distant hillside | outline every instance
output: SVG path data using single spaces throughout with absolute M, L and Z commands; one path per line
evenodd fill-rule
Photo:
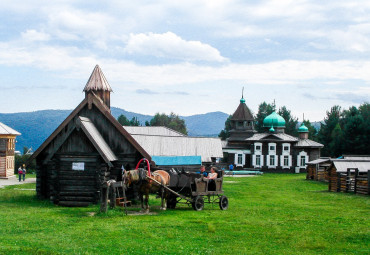
M 5 114 L 0 112 L 0 122 L 1 122 L 11 127 L 21 133 L 22 135 L 17 138 L 16 150 L 23 151 L 23 146 L 32 147 L 34 152 L 42 143 L 60 124 L 71 112 L 73 110 L 44 110 L 40 111 Z M 209 113 L 190 116 L 182 117 L 185 121 L 188 129 L 189 135 L 194 136 L 217 136 L 220 131 L 224 128 L 224 124 L 228 116 L 227 114 L 220 112 L 212 112 L 214 113 Z M 112 107 L 111 109 L 113 117 L 118 118 L 119 115 L 124 114 L 129 119 L 135 116 L 144 125 L 145 121 L 149 121 L 153 116 L 140 114 L 126 111 L 120 108 Z

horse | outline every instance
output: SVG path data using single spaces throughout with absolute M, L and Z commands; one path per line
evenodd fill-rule
M 166 210 L 166 206 L 167 192 L 162 186 L 155 182 L 147 178 L 148 171 L 141 169 L 136 169 L 134 170 L 125 171 L 124 178 L 127 186 L 130 186 L 132 184 L 137 184 L 138 186 L 139 197 L 140 197 L 142 211 L 149 213 L 149 194 L 158 194 L 161 198 L 161 205 L 160 210 Z M 162 170 L 157 170 L 152 172 L 150 177 L 163 185 L 168 186 L 170 182 L 170 175 L 166 171 Z

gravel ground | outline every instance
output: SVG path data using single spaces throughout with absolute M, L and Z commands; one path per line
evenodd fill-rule
M 8 179 L 0 179 L 0 188 L 3 188 L 4 186 L 13 185 L 18 185 L 28 183 L 34 183 L 36 182 L 36 178 L 27 178 L 27 174 L 26 177 L 25 181 L 21 180 L 23 181 L 19 182 L 18 177 L 18 176 L 11 177 Z

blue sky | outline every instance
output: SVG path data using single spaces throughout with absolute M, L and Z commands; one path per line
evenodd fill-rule
M 297 117 L 301 119 L 303 114 L 311 121 L 322 120 L 330 107 L 337 104 L 347 108 L 370 100 L 370 1 L 304 1 L 300 0 L 252 1 L 192 1 L 118 1 L 33 1 L 1 0 L 0 5 L 0 112 L 4 113 L 50 109 L 74 109 L 84 97 L 82 91 L 95 65 L 99 64 L 114 92 L 111 98 L 111 105 L 143 114 L 167 113 L 174 112 L 180 115 L 189 115 L 217 111 L 232 114 L 238 105 L 244 85 L 246 102 L 252 111 L 256 112 L 260 103 L 264 101 L 271 103 L 274 99 L 278 107 L 285 105 Z

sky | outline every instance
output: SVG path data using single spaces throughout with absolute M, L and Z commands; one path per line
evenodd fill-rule
M 328 110 L 336 104 L 346 108 L 370 101 L 370 1 L 337 0 L 333 1 L 278 0 L 270 1 L 179 0 L 133 1 L 120 0 L 104 1 L 55 0 L 51 1 L 35 1 L 1 0 L 0 5 L 0 113 L 25 112 L 48 109 L 74 109 L 84 98 L 83 89 L 96 63 L 100 66 L 113 90 L 111 97 L 111 106 L 143 114 L 168 113 L 172 112 L 184 116 L 219 111 L 231 114 L 236 110 L 244 88 L 244 98 L 252 112 L 257 113 L 259 104 L 263 102 L 271 103 L 275 100 L 277 107 L 286 106 L 295 117 L 318 121 L 323 120 Z

